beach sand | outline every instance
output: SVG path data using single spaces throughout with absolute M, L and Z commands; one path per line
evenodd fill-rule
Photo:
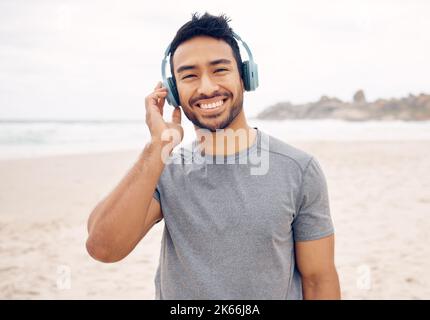
M 155 225 L 129 256 L 116 264 L 103 264 L 90 258 L 85 249 L 87 217 L 101 198 L 113 188 L 137 158 L 139 150 L 81 155 L 54 156 L 28 159 L 0 160 L 0 299 L 154 299 L 154 277 L 158 263 L 161 238 L 164 222 Z M 430 299 L 430 249 L 428 245 L 428 232 L 430 225 L 430 141 L 332 141 L 286 141 L 291 144 L 314 155 L 320 162 L 326 175 L 329 189 L 331 210 L 336 230 L 336 261 L 344 299 Z

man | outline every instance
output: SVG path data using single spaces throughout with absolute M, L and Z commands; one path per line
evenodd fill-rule
M 339 283 L 334 261 L 334 230 L 330 215 L 327 186 L 322 169 L 315 158 L 247 124 L 243 106 L 244 83 L 240 50 L 225 16 L 216 17 L 206 13 L 200 17 L 194 14 L 191 20 L 179 29 L 170 47 L 170 65 L 182 110 L 195 127 L 197 139 L 192 143 L 192 148 L 182 148 L 179 153 L 171 151 L 182 141 L 181 108 L 174 108 L 171 123 L 163 120 L 163 111 L 167 90 L 160 82 L 146 100 L 146 120 L 151 136 L 137 162 L 112 192 L 96 206 L 89 218 L 87 248 L 90 255 L 99 261 L 108 262 L 119 261 L 128 255 L 154 224 L 164 219 L 165 223 L 159 264 L 155 278 L 156 299 L 340 299 Z M 260 161 L 260 172 L 251 173 L 256 159 Z

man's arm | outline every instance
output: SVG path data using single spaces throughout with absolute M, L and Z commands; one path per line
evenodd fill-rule
M 299 241 L 295 243 L 296 262 L 302 279 L 303 293 L 303 298 L 306 300 L 313 300 L 318 299 L 329 300 L 340 299 L 341 297 L 339 280 L 334 262 L 334 235 L 332 235 L 321 239 L 306 241 Z
M 163 109 L 168 90 L 159 81 L 153 92 L 145 98 L 146 120 L 152 138 L 146 145 L 138 160 L 127 174 L 109 195 L 95 207 L 88 220 L 88 231 L 89 235 L 86 244 L 88 253 L 97 260 L 104 262 L 116 262 L 128 255 L 156 222 L 162 219 L 161 205 L 153 197 L 157 183 L 164 169 L 166 156 L 170 155 L 174 147 L 180 143 L 183 138 L 183 129 L 181 125 L 181 108 L 174 108 L 172 115 L 172 122 L 165 122 L 163 118 Z M 166 132 L 171 134 L 164 138 Z M 171 136 L 172 132 L 177 135 Z
M 104 262 L 117 262 L 129 254 L 155 223 L 158 220 L 162 219 L 160 204 L 153 197 L 156 185 L 165 165 L 161 159 L 161 151 L 163 144 L 151 141 L 145 147 L 138 160 L 127 174 L 110 194 L 94 208 L 88 220 L 88 231 L 89 235 L 86 244 L 88 253 L 97 260 Z

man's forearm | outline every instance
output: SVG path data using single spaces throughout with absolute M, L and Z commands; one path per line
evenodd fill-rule
M 318 277 L 310 279 L 302 278 L 303 295 L 303 299 L 308 300 L 337 300 L 341 298 L 340 286 L 338 276 L 336 271 L 331 274 L 323 277 Z
M 136 162 L 126 175 L 110 194 L 93 210 L 88 221 L 89 243 L 103 249 L 117 251 L 116 245 L 118 244 L 126 250 L 128 246 L 132 246 L 137 239 L 144 223 L 147 211 L 151 202 L 156 185 L 164 167 L 164 163 L 162 160 L 161 153 L 165 145 L 161 143 L 151 141 L 146 146 Z

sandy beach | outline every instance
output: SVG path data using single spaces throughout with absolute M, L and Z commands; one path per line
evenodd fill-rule
M 140 150 L 43 157 L 30 159 L 0 160 L 0 299 L 154 299 L 154 278 L 159 256 L 161 236 L 164 222 L 157 224 L 126 259 L 116 264 L 102 264 L 90 258 L 85 249 L 87 217 L 98 201 L 112 189 L 136 159 Z M 336 261 L 344 299 L 430 299 L 430 249 L 428 245 L 428 231 L 430 227 L 430 141 L 286 141 L 312 154 L 320 161 L 326 175 L 329 188 L 331 209 L 336 230 Z

